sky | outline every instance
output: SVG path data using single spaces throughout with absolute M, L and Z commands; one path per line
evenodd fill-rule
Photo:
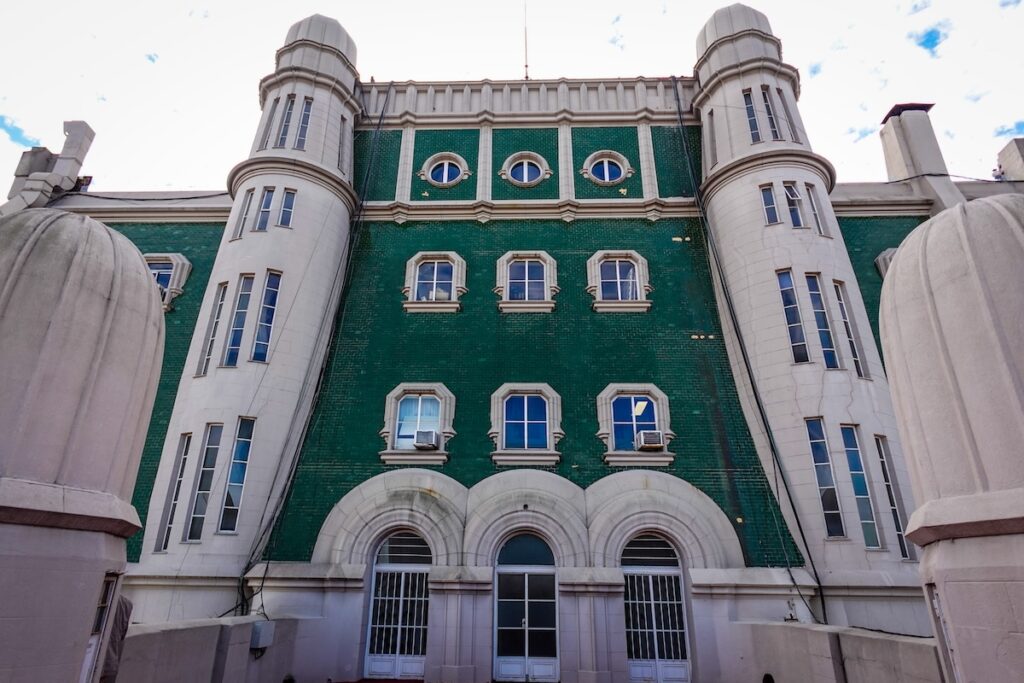
M 85 119 L 97 134 L 81 173 L 95 177 L 90 191 L 145 190 L 223 190 L 229 169 L 247 156 L 259 117 L 258 82 L 274 69 L 274 56 L 292 23 L 315 12 L 338 19 L 358 45 L 357 66 L 363 81 L 521 79 L 524 71 L 524 7 L 521 1 L 453 0 L 432 3 L 397 0 L 362 2 L 292 0 L 283 3 L 162 1 L 52 0 L 41 6 L 31 2 L 2 2 L 0 24 L 6 28 L 0 52 L 0 134 L 0 186 L 7 188 L 22 152 L 37 144 L 58 152 L 63 143 L 62 121 Z M 801 72 L 800 108 L 813 149 L 833 162 L 840 182 L 887 180 L 878 131 L 883 114 L 899 102 L 933 102 L 932 121 L 951 174 L 989 180 L 999 150 L 1014 136 L 1024 136 L 1024 49 L 1024 7 L 1021 0 L 877 0 L 839 1 L 750 0 L 747 4 L 765 13 L 783 45 L 783 59 Z M 579 78 L 692 75 L 696 35 L 712 13 L 726 2 L 698 0 L 527 0 L 530 78 Z

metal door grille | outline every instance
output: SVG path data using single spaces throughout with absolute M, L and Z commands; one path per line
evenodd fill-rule
M 373 603 L 371 618 L 369 655 L 390 655 L 425 656 L 426 647 L 428 596 L 427 572 L 417 571 L 396 571 L 378 570 L 375 575 Z
M 660 574 L 626 573 L 625 607 L 627 648 L 627 658 L 634 660 L 685 660 L 687 656 L 686 649 L 684 613 L 681 578 L 676 574 Z

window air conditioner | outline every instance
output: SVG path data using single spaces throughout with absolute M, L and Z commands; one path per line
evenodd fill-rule
M 635 449 L 641 451 L 659 451 L 663 449 L 665 445 L 663 432 L 659 430 L 643 430 L 637 432 L 635 436 Z
M 414 440 L 414 448 L 422 450 L 437 450 L 439 447 L 439 433 L 433 430 L 416 430 Z

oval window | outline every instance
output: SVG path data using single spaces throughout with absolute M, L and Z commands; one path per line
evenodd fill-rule
M 542 170 L 535 162 L 528 160 L 523 160 L 514 164 L 509 171 L 510 178 L 517 183 L 530 184 L 537 182 L 540 178 L 542 174 Z
M 616 182 L 622 178 L 623 174 L 622 168 L 616 161 L 605 158 L 597 161 L 591 166 L 590 171 L 591 176 L 597 180 L 608 183 Z
M 435 183 L 441 185 L 448 185 L 453 184 L 461 178 L 462 170 L 456 162 L 448 160 L 444 160 L 439 162 L 432 167 L 429 173 L 430 179 Z

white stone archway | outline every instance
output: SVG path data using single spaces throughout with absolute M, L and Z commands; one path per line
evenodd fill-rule
M 584 494 L 583 490 L 563 477 L 546 471 L 522 469 L 503 472 L 492 476 L 471 487 L 468 497 L 464 542 L 465 561 L 468 566 L 493 566 L 499 546 L 512 534 L 519 531 L 534 531 L 549 543 L 555 556 L 556 567 L 582 567 L 587 565 L 588 547 Z
M 312 556 L 312 563 L 371 565 L 376 545 L 386 534 L 395 529 L 408 528 L 419 532 L 430 546 L 435 566 L 456 566 L 462 564 L 462 542 L 467 496 L 467 489 L 450 477 L 431 470 L 409 468 L 382 473 L 364 482 L 347 493 L 333 508 L 322 525 Z
M 623 548 L 632 537 L 644 531 L 657 532 L 671 541 L 681 553 L 684 564 L 689 568 L 741 568 L 745 566 L 740 542 L 726 515 L 712 499 L 688 482 L 667 473 L 645 470 L 630 470 L 609 475 L 590 486 L 585 492 L 591 562 L 594 567 L 617 567 Z

